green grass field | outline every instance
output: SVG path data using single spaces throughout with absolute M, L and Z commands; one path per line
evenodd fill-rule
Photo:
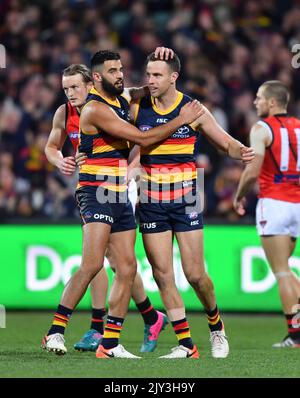
M 154 353 L 142 354 L 143 360 L 102 360 L 96 359 L 94 353 L 80 353 L 73 350 L 73 345 L 89 327 L 89 321 L 90 317 L 88 313 L 75 312 L 71 320 L 66 333 L 66 343 L 68 350 L 68 354 L 62 357 L 40 350 L 40 342 L 43 335 L 48 329 L 52 319 L 52 312 L 7 312 L 6 329 L 0 329 L 0 378 L 13 377 L 62 378 L 66 377 L 79 378 L 91 377 L 96 378 L 176 378 L 261 377 L 300 377 L 300 349 L 272 349 L 271 344 L 281 340 L 285 334 L 285 326 L 283 317 L 278 315 L 224 315 L 226 329 L 229 339 L 231 352 L 228 358 L 216 360 L 210 357 L 210 347 L 208 330 L 204 314 L 189 314 L 188 318 L 190 323 L 193 338 L 199 349 L 201 357 L 199 360 L 162 360 L 157 357 L 169 352 L 170 348 L 177 345 L 175 336 L 170 324 L 160 337 L 158 348 Z M 139 315 L 131 312 L 126 319 L 121 337 L 121 343 L 130 351 L 137 354 L 143 337 L 143 324 Z

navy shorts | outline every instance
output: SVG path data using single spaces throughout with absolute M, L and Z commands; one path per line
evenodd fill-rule
M 194 210 L 193 207 L 189 208 L 185 203 L 140 203 L 138 207 L 138 212 L 140 225 L 139 229 L 141 233 L 153 233 L 164 232 L 170 230 L 177 232 L 193 231 L 194 230 L 203 229 L 203 220 L 202 213 Z
M 103 189 L 98 187 L 82 187 L 77 190 L 75 194 L 83 225 L 94 222 L 99 222 L 111 225 L 111 233 L 125 231 L 135 229 L 136 225 L 134 213 L 132 205 L 128 198 L 127 192 L 124 200 L 120 203 L 111 203 L 108 201 L 103 203 L 97 200 L 97 189 Z

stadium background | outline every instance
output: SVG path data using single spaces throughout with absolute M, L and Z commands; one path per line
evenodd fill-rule
M 178 88 L 203 102 L 213 113 L 220 124 L 236 138 L 247 145 L 250 126 L 257 120 L 252 101 L 258 86 L 265 80 L 280 79 L 290 87 L 292 95 L 289 111 L 300 118 L 300 69 L 292 67 L 292 46 L 300 41 L 300 1 L 250 0 L 246 2 L 241 0 L 223 1 L 155 0 L 141 1 L 119 0 L 68 0 L 40 1 L 2 0 L 0 4 L 0 42 L 6 49 L 6 68 L 0 69 L 0 224 L 0 263 L 0 303 L 8 308 L 55 308 L 66 280 L 80 262 L 81 232 L 73 194 L 76 178 L 65 178 L 46 161 L 44 150 L 54 112 L 65 100 L 61 85 L 61 71 L 71 63 L 89 63 L 90 55 L 100 49 L 115 49 L 120 51 L 125 71 L 125 86 L 139 86 L 143 81 L 143 69 L 146 56 L 158 45 L 171 47 L 178 53 L 183 65 Z M 215 150 L 200 135 L 196 150 L 198 166 L 204 167 L 206 204 L 205 209 L 205 238 L 207 267 L 214 280 L 220 307 L 224 310 L 278 311 L 280 307 L 276 286 L 264 260 L 254 226 L 256 187 L 248 198 L 247 216 L 239 220 L 232 209 L 232 199 L 243 168 L 240 162 L 229 160 Z M 138 261 L 151 299 L 159 308 L 160 302 L 139 238 L 137 246 Z M 179 272 L 178 282 L 189 309 L 198 309 L 195 298 Z M 300 272 L 299 243 L 291 265 Z M 87 295 L 78 308 L 90 308 L 90 299 Z M 180 268 L 178 254 L 175 247 L 175 267 Z M 64 150 L 66 155 L 71 153 L 71 147 L 67 145 Z

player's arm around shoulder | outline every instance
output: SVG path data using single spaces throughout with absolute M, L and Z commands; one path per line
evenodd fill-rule
M 212 144 L 229 155 L 231 157 L 235 159 L 242 160 L 246 164 L 252 161 L 255 157 L 255 153 L 253 149 L 245 146 L 235 139 L 224 130 L 217 122 L 214 117 L 208 109 L 205 106 L 203 115 L 194 122 L 191 126 L 196 130 L 201 129 L 206 136 Z
M 148 86 L 143 86 L 139 87 L 135 87 L 125 88 L 123 93 L 122 96 L 125 97 L 125 98 L 130 105 L 135 102 L 148 95 L 149 95 L 150 92 L 149 91 Z
M 115 137 L 130 141 L 144 147 L 151 145 L 164 139 L 177 130 L 182 125 L 191 123 L 199 117 L 202 113 L 202 107 L 198 101 L 192 101 L 184 105 L 181 109 L 179 115 L 167 123 L 154 128 L 142 133 L 139 129 L 119 117 L 112 108 L 105 104 L 97 102 L 84 107 L 80 120 L 81 130 L 85 133 L 93 134 L 99 130 L 103 130 L 107 133 Z
M 124 139 L 135 142 L 142 138 L 142 133 L 135 127 L 126 121 L 119 117 L 113 109 L 109 105 L 95 101 L 91 101 L 83 107 L 80 118 L 80 122 L 81 130 L 86 134 L 95 134 L 100 131 L 106 131 L 104 132 L 118 138 Z
M 57 109 L 53 118 L 52 127 L 51 131 L 49 135 L 47 143 L 45 147 L 45 153 L 47 158 L 49 162 L 58 168 L 63 174 L 67 175 L 71 175 L 75 170 L 76 166 L 75 161 L 73 156 L 64 158 L 61 151 L 67 136 L 65 128 L 66 112 L 66 105 L 64 104 Z

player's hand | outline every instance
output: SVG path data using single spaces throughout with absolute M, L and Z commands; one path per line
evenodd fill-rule
M 161 59 L 159 60 L 163 60 L 167 61 L 168 59 L 172 59 L 174 56 L 174 52 L 172 49 L 165 47 L 157 47 L 155 50 L 155 57 Z
M 237 197 L 235 197 L 233 203 L 233 207 L 234 209 L 238 215 L 242 216 L 244 215 L 246 211 L 245 210 L 246 201 L 245 197 L 241 198 L 242 199 L 237 199 Z
M 86 154 L 81 152 L 76 152 L 75 157 L 76 165 L 80 167 L 81 166 L 86 163 L 85 162 L 85 161 L 87 158 Z
M 71 157 L 66 157 L 62 159 L 58 167 L 62 174 L 67 175 L 71 175 L 75 172 L 76 168 L 76 165 L 74 156 L 69 156 Z
M 241 158 L 242 162 L 245 164 L 251 163 L 254 159 L 255 158 L 255 154 L 254 149 L 250 147 L 242 146 L 240 150 Z
M 183 123 L 181 124 L 190 124 L 196 120 L 200 117 L 205 114 L 205 109 L 203 105 L 197 100 L 193 100 L 184 105 L 181 109 L 179 115 L 183 119 Z

